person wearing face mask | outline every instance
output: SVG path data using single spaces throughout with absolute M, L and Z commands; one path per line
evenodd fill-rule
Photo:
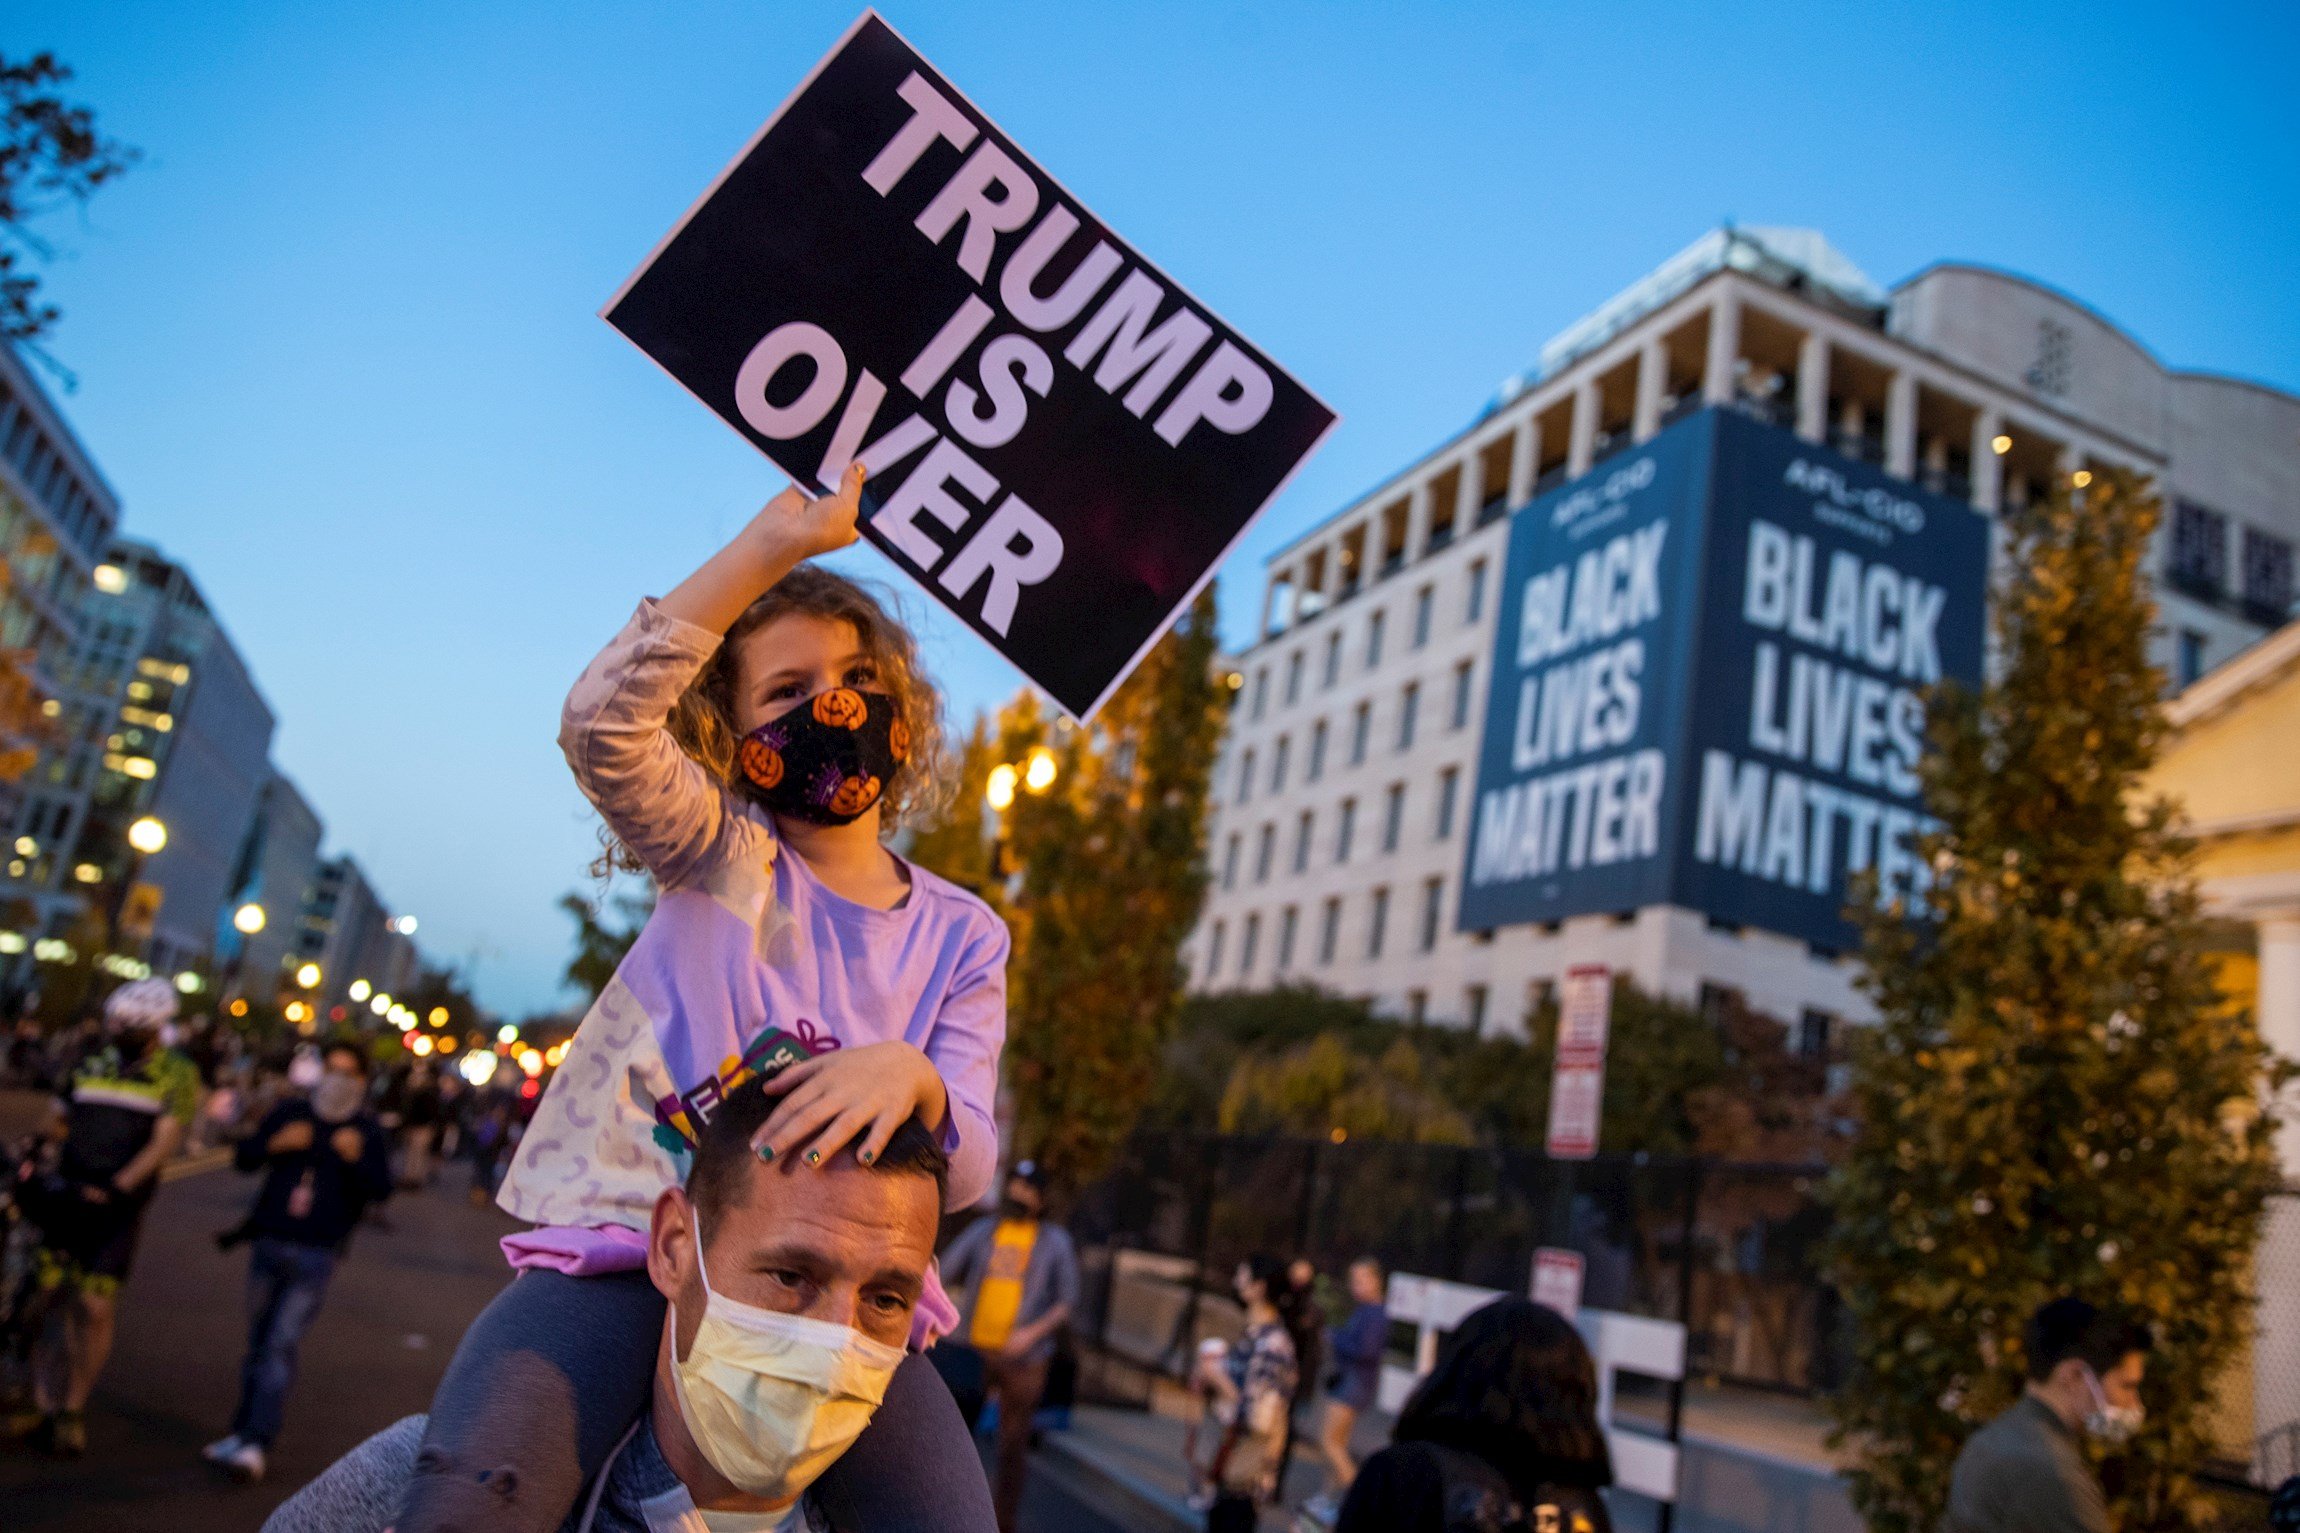
M 582 1487 L 562 1533 L 875 1533 L 844 1494 L 820 1481 L 883 1406 L 951 1405 L 915 1387 L 920 1380 L 940 1390 L 931 1373 L 897 1372 L 931 1263 L 950 1160 L 915 1115 L 867 1163 L 845 1150 L 815 1169 L 790 1160 L 762 1163 L 749 1144 L 774 1107 L 756 1076 L 729 1091 L 702 1126 L 685 1187 L 665 1190 L 654 1204 L 646 1273 L 666 1301 L 647 1408 L 610 1450 L 605 1467 Z M 264 1533 L 370 1533 L 385 1526 L 414 1469 L 425 1420 L 406 1418 L 354 1450 L 272 1514 Z M 512 1358 L 502 1364 L 516 1373 L 543 1365 Z
M 2139 1393 L 2151 1340 L 2147 1326 L 2117 1312 L 2105 1311 L 2071 1296 L 2040 1306 L 2023 1330 L 2028 1377 L 2022 1399 L 1968 1438 L 1955 1462 L 1944 1533 L 2108 1533 L 2111 1526 L 2101 1486 L 2078 1448 L 2079 1432 L 2115 1444 L 2129 1439 L 2145 1419 Z
M 999 1404 L 994 1501 L 1001 1533 L 1012 1533 L 1025 1481 L 1032 1420 L 1044 1395 L 1058 1334 L 1077 1304 L 1080 1278 L 1074 1244 L 1066 1228 L 1043 1219 L 1044 1182 L 1034 1162 L 1022 1161 L 1009 1176 L 996 1217 L 978 1219 L 953 1241 L 943 1258 L 943 1276 L 959 1305 L 961 1320 L 946 1348 L 969 1348 L 981 1358 L 982 1398 L 995 1398 Z
M 249 1241 L 249 1344 L 242 1370 L 240 1399 L 227 1435 L 202 1450 L 204 1458 L 246 1484 L 263 1478 L 267 1454 L 282 1425 L 301 1338 L 315 1319 L 340 1256 L 367 1206 L 391 1192 L 387 1134 L 367 1108 L 368 1060 L 354 1043 L 340 1042 L 326 1048 L 309 1092 L 279 1101 L 234 1151 L 238 1170 L 264 1174 L 248 1219 L 219 1238 L 219 1246 Z

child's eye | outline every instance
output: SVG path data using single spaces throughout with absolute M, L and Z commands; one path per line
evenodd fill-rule
M 876 667 L 868 663 L 863 663 L 850 668 L 846 678 L 846 684 L 850 686 L 867 686 L 878 680 Z

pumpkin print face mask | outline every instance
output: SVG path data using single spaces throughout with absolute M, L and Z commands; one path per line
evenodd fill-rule
M 879 802 L 910 754 L 909 732 L 891 695 L 841 687 L 819 692 L 745 737 L 737 753 L 738 782 L 756 802 L 775 815 L 823 825 L 850 824 Z

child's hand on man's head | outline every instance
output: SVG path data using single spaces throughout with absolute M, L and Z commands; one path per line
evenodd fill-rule
M 908 1042 L 892 1041 L 831 1051 L 782 1070 L 764 1084 L 767 1095 L 782 1098 L 750 1142 L 759 1159 L 771 1161 L 797 1155 L 805 1166 L 818 1166 L 852 1143 L 862 1164 L 873 1163 L 902 1123 L 915 1113 L 930 1130 L 939 1132 L 947 1114 L 947 1094 L 938 1072 L 924 1054 Z

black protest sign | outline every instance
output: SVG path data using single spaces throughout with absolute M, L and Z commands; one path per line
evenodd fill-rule
M 1075 716 L 1090 715 L 1191 597 L 1334 423 L 1333 412 L 1086 211 L 874 14 L 866 12 L 610 302 L 604 317 L 808 490 L 830 487 L 857 457 L 867 465 L 863 534 Z

